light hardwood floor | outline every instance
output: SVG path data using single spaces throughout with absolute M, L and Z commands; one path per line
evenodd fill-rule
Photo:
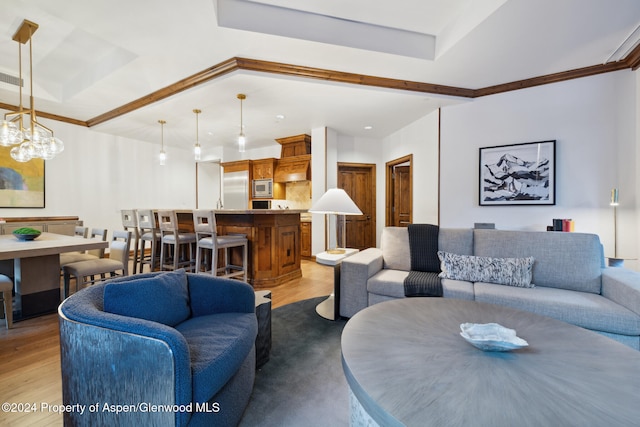
M 0 326 L 0 403 L 9 403 L 29 405 L 20 412 L 8 412 L 0 409 L 0 426 L 62 426 L 62 416 L 51 409 L 54 405 L 62 405 L 60 356 L 57 313 L 32 319 L 16 322 L 11 330 L 6 330 L 3 320 Z M 333 268 L 310 261 L 302 260 L 303 277 L 272 288 L 263 288 L 272 290 L 272 309 L 297 301 L 330 294 L 333 290 Z

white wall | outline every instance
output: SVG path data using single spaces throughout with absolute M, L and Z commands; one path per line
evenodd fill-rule
M 439 169 L 438 146 L 438 126 L 439 112 L 436 111 L 416 121 L 385 139 L 383 146 L 383 163 L 381 167 L 380 187 L 384 192 L 385 170 L 385 163 L 413 153 L 412 171 L 413 175 L 413 223 L 421 223 L 438 224 L 438 181 Z M 384 205 L 383 203 L 377 216 L 381 218 L 378 236 L 384 224 Z
M 620 189 L 621 206 L 619 210 L 618 256 L 638 257 L 638 153 L 637 116 L 638 94 L 637 73 L 626 70 L 479 98 L 470 103 L 444 108 L 441 117 L 441 225 L 447 227 L 470 227 L 475 222 L 494 222 L 499 229 L 545 230 L 554 218 L 574 218 L 576 231 L 599 234 L 607 256 L 613 253 L 613 213 L 609 203 L 610 189 L 616 187 Z M 478 161 L 480 147 L 556 139 L 556 206 L 478 206 Z

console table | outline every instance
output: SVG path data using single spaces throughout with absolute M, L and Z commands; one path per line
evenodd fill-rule
M 354 315 L 344 328 L 341 341 L 343 368 L 351 391 L 352 425 L 409 426 L 624 426 L 637 425 L 640 418 L 640 352 L 594 332 L 550 318 L 501 306 L 462 300 L 439 298 L 406 298 L 373 305 Z M 467 343 L 460 335 L 460 323 L 495 323 L 516 330 L 518 336 L 528 341 L 529 347 L 509 352 L 484 352 Z

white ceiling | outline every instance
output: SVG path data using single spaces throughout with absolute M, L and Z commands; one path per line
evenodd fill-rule
M 476 89 L 603 63 L 640 24 L 640 0 L 407 0 L 218 0 L 191 0 L 187 2 L 165 0 L 2 0 L 0 19 L 0 72 L 17 76 L 18 46 L 11 38 L 25 17 L 40 26 L 33 38 L 35 106 L 40 111 L 86 121 L 231 58 L 238 57 L 382 77 L 472 89 Z M 234 144 L 239 128 L 240 105 L 235 94 L 245 93 L 244 120 L 248 149 L 273 144 L 273 139 L 308 132 L 313 128 L 327 126 L 347 135 L 382 138 L 439 107 L 470 100 L 464 99 L 243 71 L 238 71 L 93 127 L 97 131 L 158 143 L 160 138 L 159 119 L 164 119 L 166 145 L 192 145 L 195 137 L 195 108 L 200 108 L 200 141 L 205 149 Z M 14 105 L 18 103 L 17 87 L 0 82 L 0 102 Z M 430 39 L 434 49 L 422 56 Z

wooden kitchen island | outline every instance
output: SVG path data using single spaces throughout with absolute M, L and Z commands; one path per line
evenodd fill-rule
M 301 265 L 300 214 L 307 210 L 271 209 L 255 209 L 243 210 L 223 209 L 215 211 L 217 228 L 219 235 L 234 233 L 246 234 L 249 241 L 248 280 L 255 288 L 276 286 L 285 282 L 302 276 Z M 239 257 L 240 253 L 234 253 L 233 257 Z

